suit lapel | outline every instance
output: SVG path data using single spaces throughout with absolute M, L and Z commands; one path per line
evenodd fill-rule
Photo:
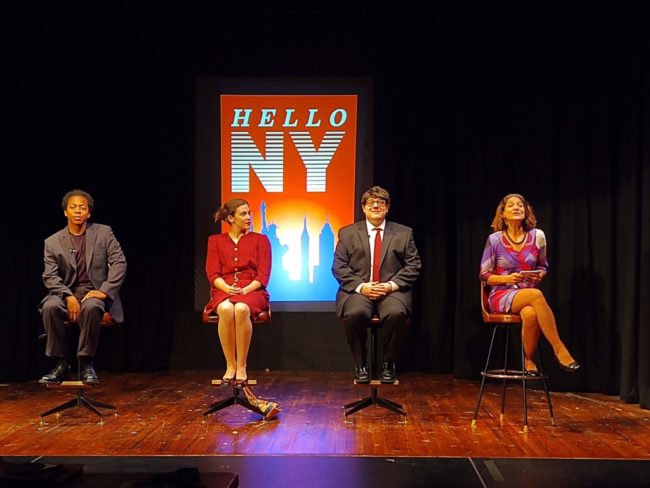
M 394 228 L 390 222 L 386 222 L 384 230 L 384 235 L 382 241 L 380 260 L 380 270 L 382 265 L 391 241 L 394 235 Z
M 371 254 L 368 232 L 365 220 L 358 223 L 357 226 L 358 236 L 361 242 L 362 247 L 364 252 L 364 262 L 365 260 L 364 268 L 368 274 L 369 277 L 371 264 L 370 260 Z
M 96 241 L 96 230 L 93 224 L 88 224 L 86 231 L 86 245 L 85 254 L 86 264 L 86 268 L 89 272 L 91 268 L 91 264 L 93 253 L 94 248 Z

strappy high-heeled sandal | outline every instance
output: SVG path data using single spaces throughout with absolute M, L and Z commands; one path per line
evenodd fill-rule
M 263 417 L 265 421 L 271 420 L 276 417 L 281 410 L 278 404 L 274 402 L 268 402 L 262 401 L 258 406 L 258 407 L 262 413 Z

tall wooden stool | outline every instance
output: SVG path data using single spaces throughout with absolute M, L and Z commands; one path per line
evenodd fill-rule
M 79 406 L 84 407 L 100 417 L 100 424 L 103 424 L 103 415 L 99 408 L 113 410 L 113 414 L 116 415 L 116 407 L 112 405 L 105 403 L 86 397 L 84 391 L 94 388 L 94 385 L 86 384 L 81 381 L 81 363 L 78 358 L 77 363 L 78 379 L 74 381 L 64 381 L 59 384 L 46 384 L 47 389 L 55 389 L 74 390 L 76 396 L 71 400 L 63 403 L 45 412 L 40 414 L 42 425 L 44 422 L 44 417 L 54 414 L 59 415 L 62 411 Z M 100 323 L 102 327 L 108 327 L 116 324 L 110 312 L 105 312 Z M 78 322 L 66 321 L 66 326 L 78 326 Z
M 399 379 L 392 384 L 382 384 L 378 378 L 377 349 L 377 331 L 382 325 L 379 317 L 375 315 L 371 319 L 368 325 L 370 332 L 370 396 L 344 405 L 344 412 L 345 420 L 350 415 L 372 405 L 376 405 L 385 408 L 401 415 L 402 417 L 402 422 L 406 422 L 406 418 L 407 414 L 402 405 L 398 403 L 378 395 L 378 387 L 390 387 L 399 385 Z M 367 383 L 359 384 L 366 387 Z M 358 384 L 355 379 L 354 384 Z
M 485 366 L 481 373 L 482 379 L 479 394 L 472 421 L 472 427 L 476 427 L 477 419 L 485 384 L 485 378 L 502 379 L 502 386 L 500 422 L 504 417 L 507 381 L 522 381 L 523 395 L 524 433 L 528 433 L 527 382 L 541 382 L 546 396 L 551 422 L 554 426 L 554 415 L 547 383 L 548 376 L 544 371 L 542 360 L 539 349 L 535 352 L 539 371 L 534 374 L 525 370 L 525 353 L 523 343 L 521 339 L 522 320 L 518 314 L 506 313 L 495 313 L 489 312 L 488 303 L 489 287 L 485 282 L 481 282 L 481 302 L 483 321 L 488 324 L 493 324 L 493 330 Z M 509 341 L 511 336 L 517 331 L 519 332 L 521 369 L 510 369 L 508 363 Z M 504 330 L 504 354 L 503 367 L 490 369 L 495 338 L 499 330 Z
M 232 405 L 240 405 L 260 415 L 266 420 L 270 420 L 275 417 L 280 410 L 276 403 L 257 399 L 249 387 L 257 384 L 257 380 L 249 379 L 246 385 L 232 385 L 232 395 L 222 400 L 213 403 L 203 414 L 204 418 L 212 413 L 219 411 Z M 254 325 L 271 324 L 271 308 L 265 309 L 255 316 L 251 316 L 251 321 Z M 207 324 L 214 325 L 218 325 L 219 317 L 214 310 L 212 313 L 206 313 L 205 307 L 202 316 L 202 321 Z M 222 379 L 213 379 L 211 382 L 212 385 L 222 386 Z

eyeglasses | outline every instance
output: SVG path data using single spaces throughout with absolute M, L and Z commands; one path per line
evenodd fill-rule
M 387 204 L 385 200 L 380 200 L 374 199 L 376 200 L 367 200 L 365 205 L 369 208 L 373 208 L 375 206 L 376 206 L 380 208 L 384 208 L 388 205 Z

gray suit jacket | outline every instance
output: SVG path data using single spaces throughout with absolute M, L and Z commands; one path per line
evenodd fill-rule
M 379 281 L 384 282 L 392 281 L 399 286 L 398 290 L 389 294 L 402 302 L 407 310 L 411 313 L 412 293 L 412 287 L 419 275 L 421 264 L 411 228 L 397 223 L 386 221 L 381 251 Z M 338 241 L 335 251 L 332 272 L 339 284 L 339 288 L 336 298 L 336 307 L 337 315 L 342 318 L 344 304 L 360 284 L 370 281 L 370 255 L 369 239 L 365 220 L 340 228 L 338 235 Z
M 109 298 L 106 302 L 107 308 L 117 323 L 123 322 L 124 316 L 122 305 L 118 292 L 125 278 L 127 264 L 120 245 L 109 226 L 95 223 L 88 223 L 86 231 L 86 243 L 85 258 L 89 277 L 94 288 L 105 293 Z M 67 226 L 46 239 L 44 245 L 44 271 L 42 276 L 45 287 L 49 290 L 48 294 L 41 302 L 38 307 L 40 313 L 43 304 L 49 296 L 54 295 L 63 299 L 67 296 L 74 294 L 71 288 L 77 276 L 76 260 L 72 251 L 73 247 Z

